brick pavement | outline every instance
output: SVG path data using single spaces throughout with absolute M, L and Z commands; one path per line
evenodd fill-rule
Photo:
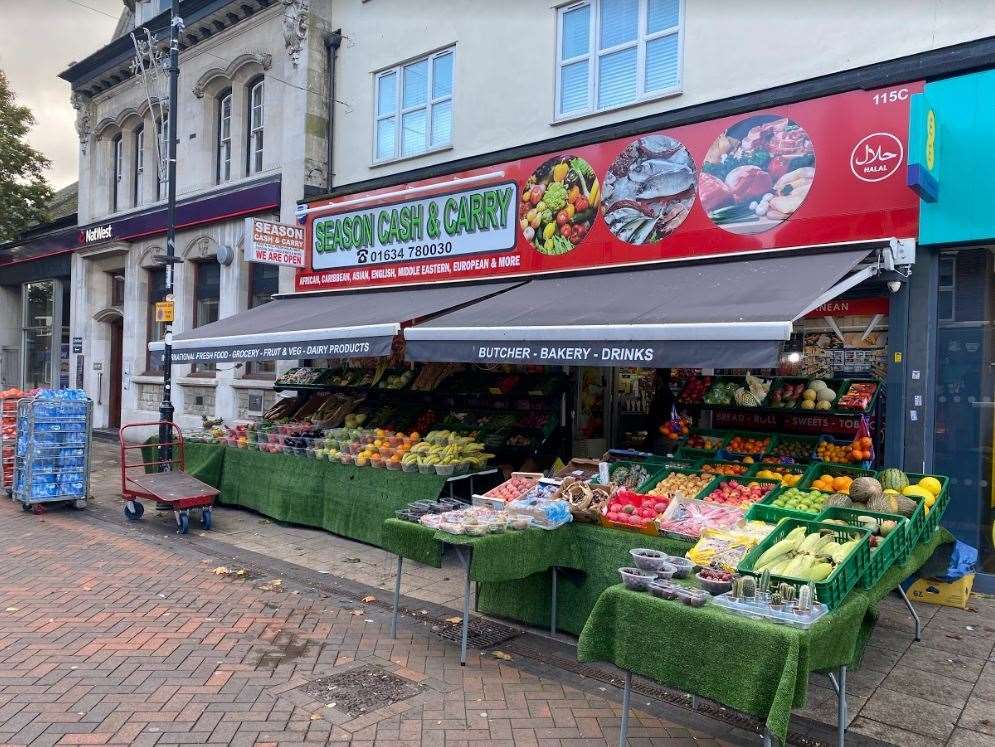
M 602 745 L 617 739 L 619 705 L 595 688 L 581 689 L 480 652 L 472 652 L 466 668 L 459 667 L 456 645 L 406 625 L 391 640 L 386 613 L 371 606 L 346 604 L 304 587 L 213 574 L 216 558 L 199 554 L 180 537 L 164 542 L 100 524 L 73 510 L 34 516 L 0 501 L 0 544 L 3 548 L 3 574 L 0 580 L 0 742 L 12 744 L 294 744 L 336 741 L 364 744 L 434 744 Z M 313 680 L 357 665 L 375 663 L 411 682 L 417 695 L 358 717 L 310 698 L 299 688 Z M 731 729 L 699 717 L 691 728 L 636 709 L 631 743 L 707 746 L 732 743 L 713 738 Z

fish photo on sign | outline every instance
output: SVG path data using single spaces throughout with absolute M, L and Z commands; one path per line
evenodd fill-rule
M 802 127 L 788 118 L 775 115 L 758 115 L 740 121 L 730 127 L 713 142 L 706 154 L 698 181 L 698 190 L 703 208 L 713 222 L 722 229 L 737 234 L 757 234 L 772 229 L 788 219 L 799 209 L 808 194 L 815 176 L 815 151 L 810 137 Z
M 678 228 L 688 215 L 694 203 L 696 192 L 696 172 L 695 165 L 686 147 L 675 139 L 662 135 L 651 135 L 631 142 L 619 155 L 606 172 L 603 193 L 603 215 L 609 229 L 617 238 L 629 244 L 642 245 L 660 241 Z

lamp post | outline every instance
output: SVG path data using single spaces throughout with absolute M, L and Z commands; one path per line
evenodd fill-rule
M 179 36 L 183 26 L 179 11 L 180 0 L 172 0 L 171 5 L 168 81 L 169 102 L 166 127 L 167 143 L 167 224 L 165 266 L 165 289 L 167 302 L 173 303 L 174 280 L 176 221 L 176 156 L 178 104 L 179 52 Z M 165 463 L 163 467 L 169 470 L 172 457 L 172 428 L 164 423 L 173 423 L 174 409 L 171 399 L 172 331 L 172 317 L 166 323 L 164 338 L 163 365 L 163 398 L 159 408 L 161 425 L 159 434 L 160 450 L 160 461 Z

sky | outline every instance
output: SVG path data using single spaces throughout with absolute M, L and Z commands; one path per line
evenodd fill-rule
M 0 0 L 0 67 L 7 75 L 19 104 L 29 106 L 37 120 L 28 137 L 29 143 L 53 161 L 46 175 L 54 189 L 59 189 L 77 180 L 77 163 L 79 144 L 74 128 L 75 112 L 69 103 L 70 85 L 57 77 L 71 62 L 82 59 L 109 42 L 123 6 L 122 0 Z

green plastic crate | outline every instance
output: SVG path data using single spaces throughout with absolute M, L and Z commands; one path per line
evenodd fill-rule
M 638 467 L 644 470 L 650 478 L 659 470 L 659 465 L 646 462 L 642 462 L 623 460 L 611 462 L 608 467 L 609 478 L 610 480 L 619 468 L 623 466 L 627 468 Z M 635 490 L 646 481 L 643 480 L 631 489 Z M 596 478 L 591 482 L 600 483 L 600 479 Z
M 814 481 L 827 472 L 835 477 L 846 475 L 854 479 L 858 477 L 865 476 L 875 477 L 877 473 L 872 470 L 868 470 L 858 467 L 854 467 L 825 462 L 815 462 L 806 476 L 801 482 L 798 487 L 805 490 L 809 489 Z
M 743 476 L 729 476 L 719 475 L 707 489 L 699 493 L 699 500 L 705 500 L 705 497 L 720 486 L 722 482 L 734 480 L 743 484 L 750 483 L 758 483 L 771 485 L 772 489 L 768 495 L 764 496 L 764 500 L 779 492 L 782 488 L 780 481 L 763 478 L 759 478 Z
M 767 453 L 773 441 L 773 435 L 768 432 L 734 431 L 728 431 L 728 437 L 723 445 L 722 451 L 727 451 L 728 453 L 743 456 L 752 456 L 757 457 Z M 731 440 L 737 436 L 745 438 L 764 439 L 769 439 L 768 444 L 762 452 L 747 453 L 745 452 L 736 452 L 729 450 L 728 445 Z
M 747 514 L 746 519 L 763 521 L 776 524 L 782 519 L 787 518 L 810 521 L 814 521 L 818 517 L 820 512 L 805 512 L 793 509 L 772 505 L 778 496 L 790 488 L 782 486 L 752 506 Z
M 782 539 L 796 527 L 804 525 L 807 532 L 818 530 L 832 531 L 840 543 L 858 535 L 862 540 L 844 561 L 836 567 L 826 580 L 814 583 L 819 600 L 831 610 L 836 609 L 850 592 L 860 583 L 867 572 L 870 561 L 869 545 L 867 539 L 870 531 L 857 527 L 844 527 L 837 525 L 791 518 L 786 518 L 781 521 L 770 534 L 745 556 L 738 566 L 738 571 L 758 578 L 762 573 L 754 570 L 755 561 L 770 547 Z M 805 580 L 792 577 L 771 575 L 772 584 L 782 581 L 797 585 L 806 584 Z
M 689 461 L 700 462 L 706 460 L 714 460 L 716 452 L 702 449 L 698 449 L 682 446 L 675 454 L 675 458 Z
M 837 397 L 833 404 L 832 413 L 837 414 L 851 416 L 857 416 L 871 413 L 874 409 L 877 399 L 881 392 L 883 384 L 880 380 L 871 378 L 854 378 L 844 380 L 842 385 L 837 393 Z M 839 400 L 849 389 L 852 384 L 876 384 L 876 389 L 867 406 L 862 410 L 847 409 L 839 408 L 837 404 Z
M 917 506 L 909 520 L 910 524 L 907 533 L 910 549 L 920 542 L 930 537 L 937 527 L 949 502 L 949 480 L 946 476 L 938 475 L 930 475 L 905 472 L 911 484 L 915 484 L 923 478 L 928 476 L 936 478 L 941 484 L 941 491 L 929 513 L 925 513 L 925 503 L 921 500 L 916 499 Z
M 766 397 L 763 404 L 765 408 L 787 412 L 816 412 L 813 410 L 807 410 L 800 407 L 800 402 L 793 407 L 776 407 L 773 403 L 771 397 L 773 392 L 785 383 L 801 383 L 806 384 L 820 377 L 804 377 L 790 376 L 788 377 L 779 377 L 774 380 Z M 822 379 L 838 398 L 840 389 L 846 381 L 843 379 L 828 379 L 824 378 Z
M 864 589 L 873 587 L 893 565 L 904 563 L 911 549 L 908 540 L 909 521 L 906 517 L 896 514 L 869 511 L 860 509 L 837 507 L 827 507 L 818 517 L 819 522 L 825 522 L 831 519 L 842 520 L 853 526 L 859 526 L 858 516 L 868 516 L 881 520 L 895 521 L 898 525 L 894 531 L 882 540 L 876 548 L 870 550 L 870 562 L 863 580 Z
M 701 472 L 706 465 L 725 465 L 746 467 L 746 469 L 741 475 L 716 475 L 726 477 L 727 479 L 742 478 L 748 477 L 754 475 L 758 467 L 758 463 L 750 464 L 744 464 L 740 462 L 735 462 L 713 458 L 701 460 L 695 467 Z
M 688 437 L 688 442 L 693 435 L 707 436 L 719 439 L 719 444 L 717 448 L 713 450 L 688 446 L 686 441 L 682 449 L 692 449 L 697 452 L 701 452 L 713 456 L 715 452 L 722 448 L 729 438 L 730 432 L 725 430 L 715 429 L 702 429 L 698 428 L 693 430 Z
M 787 434 L 774 434 L 773 440 L 770 446 L 766 452 L 767 456 L 775 456 L 775 452 L 782 441 L 797 442 L 808 445 L 809 447 L 800 461 L 796 458 L 796 463 L 807 464 L 812 461 L 812 455 L 815 451 L 819 440 L 819 436 L 806 436 Z

